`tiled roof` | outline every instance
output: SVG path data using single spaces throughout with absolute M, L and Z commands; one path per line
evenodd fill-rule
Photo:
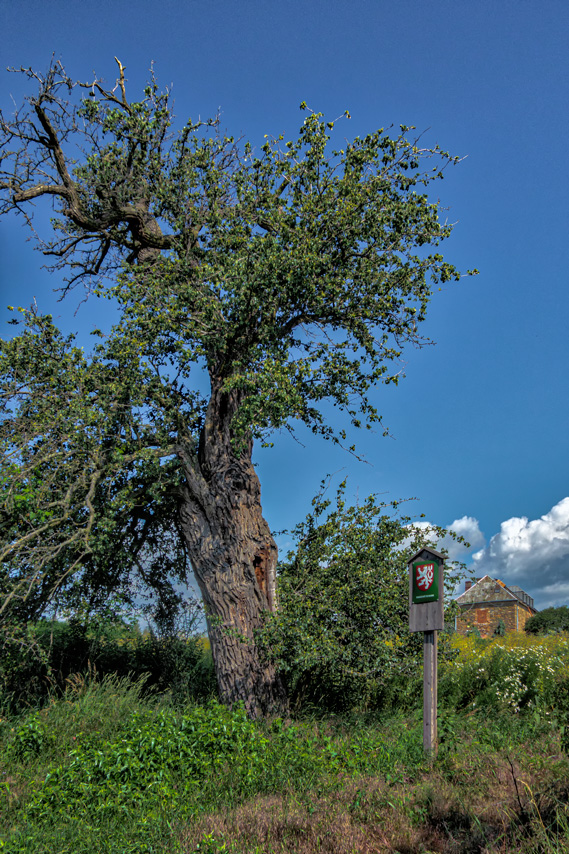
M 487 575 L 474 583 L 471 587 L 456 598 L 457 604 L 462 605 L 503 601 L 520 601 L 535 611 L 532 598 L 517 586 L 511 589 L 505 585 L 505 583 L 498 579 L 494 579 Z

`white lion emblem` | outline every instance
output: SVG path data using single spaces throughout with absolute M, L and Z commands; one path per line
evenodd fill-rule
M 417 566 L 416 579 L 417 587 L 422 590 L 428 590 L 433 582 L 434 576 L 434 564 L 426 564 Z

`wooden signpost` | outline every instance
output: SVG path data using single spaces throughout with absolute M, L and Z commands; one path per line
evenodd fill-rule
M 409 630 L 413 632 L 422 631 L 424 635 L 423 650 L 423 745 L 426 752 L 434 755 L 437 750 L 437 633 L 444 627 L 444 556 L 434 550 L 425 548 L 416 553 L 409 562 Z

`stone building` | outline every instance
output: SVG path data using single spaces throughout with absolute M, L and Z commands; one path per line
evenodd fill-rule
M 491 637 L 502 622 L 506 631 L 522 631 L 528 619 L 538 612 L 534 605 L 534 600 L 518 586 L 508 586 L 503 582 L 487 575 L 473 582 L 466 581 L 465 590 L 456 600 L 460 610 L 455 620 L 455 630 L 464 635 L 470 630 L 477 629 L 482 637 Z

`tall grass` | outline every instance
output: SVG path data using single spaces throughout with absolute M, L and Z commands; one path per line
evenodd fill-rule
M 164 634 L 148 631 L 142 633 L 137 625 L 102 620 L 83 623 L 73 620 L 66 622 L 42 620 L 25 628 L 25 635 L 5 632 L 0 639 L 0 709 L 18 710 L 32 704 L 40 705 L 56 693 L 66 690 L 67 679 L 78 673 L 88 673 L 94 669 L 101 675 L 116 675 L 136 680 L 143 677 L 146 691 L 169 692 L 178 702 L 203 701 L 217 692 L 210 647 L 192 626 L 192 615 L 187 631 Z

